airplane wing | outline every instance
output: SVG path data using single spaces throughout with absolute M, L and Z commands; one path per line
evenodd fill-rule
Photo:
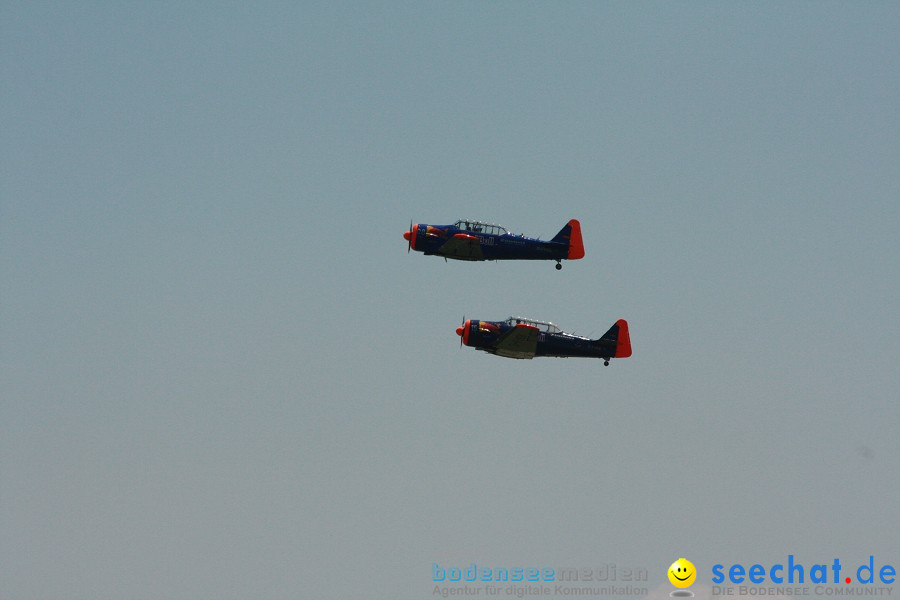
M 496 354 L 506 357 L 524 359 L 531 359 L 535 354 L 540 330 L 532 325 L 522 323 L 513 328 L 502 336 L 497 342 L 494 347 Z
M 462 233 L 457 233 L 445 243 L 436 251 L 438 255 L 465 260 L 483 260 L 483 255 L 479 238 Z

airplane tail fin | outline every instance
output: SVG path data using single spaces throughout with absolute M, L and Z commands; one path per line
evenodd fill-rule
M 627 320 L 619 319 L 596 343 L 609 351 L 609 358 L 626 358 L 632 356 L 632 348 Z
M 555 243 L 563 243 L 568 245 L 568 252 L 567 259 L 579 259 L 583 258 L 585 254 L 581 232 L 580 223 L 577 219 L 571 219 L 556 235 L 551 241 Z

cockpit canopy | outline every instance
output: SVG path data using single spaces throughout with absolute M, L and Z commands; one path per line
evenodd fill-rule
M 520 317 L 509 317 L 506 321 L 507 324 L 513 326 L 520 324 L 527 324 L 536 327 L 541 331 L 552 333 L 561 333 L 561 329 L 553 323 Z
M 498 235 L 507 234 L 508 232 L 504 227 L 497 225 L 470 220 L 459 220 L 453 225 L 462 230 L 477 233 L 482 233 Z

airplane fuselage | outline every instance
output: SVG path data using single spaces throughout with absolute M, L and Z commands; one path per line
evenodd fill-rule
M 552 240 L 547 241 L 511 233 L 499 226 L 473 221 L 459 221 L 451 225 L 414 224 L 403 236 L 409 243 L 409 249 L 454 260 L 477 261 L 512 260 L 548 260 L 581 259 L 584 254 L 579 222 L 572 218 Z
M 462 233 L 478 240 L 482 253 L 482 257 L 447 255 L 447 258 L 458 260 L 550 260 L 567 258 L 568 248 L 566 244 L 550 242 L 515 234 L 487 234 L 467 232 Z M 427 234 L 417 235 L 413 249 L 422 251 L 426 255 L 443 255 L 439 250 L 448 239 L 461 232 L 453 226 L 442 226 L 439 234 Z M 428 226 L 432 230 L 439 228 Z

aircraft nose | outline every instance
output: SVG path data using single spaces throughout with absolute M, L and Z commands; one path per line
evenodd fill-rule
M 455 331 L 457 335 L 461 337 L 460 344 L 463 345 L 468 345 L 469 337 L 469 333 L 471 321 L 465 319 L 461 327 L 457 327 Z
M 416 235 L 418 228 L 418 224 L 413 224 L 411 220 L 410 224 L 410 228 L 403 234 L 404 239 L 408 241 L 408 252 L 413 249 L 417 249 L 416 246 Z

